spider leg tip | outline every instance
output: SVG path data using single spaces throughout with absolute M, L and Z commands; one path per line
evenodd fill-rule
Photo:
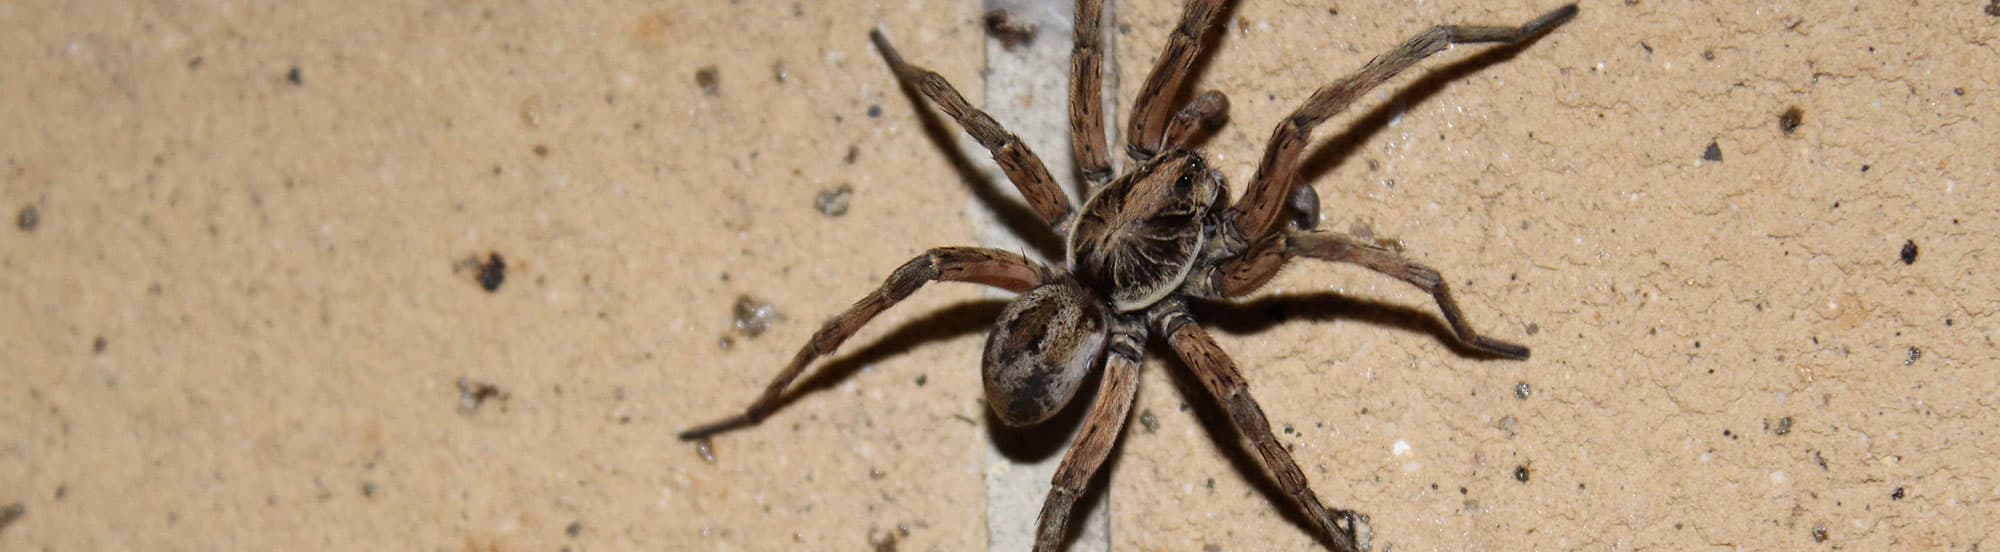
M 1540 16 L 1523 27 L 1528 31 L 1527 35 L 1537 35 L 1550 30 L 1565 23 L 1576 16 L 1580 11 L 1577 4 L 1571 3 Z

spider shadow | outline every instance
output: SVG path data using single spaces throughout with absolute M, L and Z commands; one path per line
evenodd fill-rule
M 1204 326 L 1237 335 L 1258 333 L 1287 322 L 1298 321 L 1324 322 L 1344 319 L 1429 335 L 1452 352 L 1462 357 L 1481 359 L 1499 359 L 1506 358 L 1471 347 L 1461 340 L 1430 305 L 1412 306 L 1351 297 L 1333 292 L 1263 296 L 1250 301 L 1230 302 L 1203 301 L 1191 304 L 1191 311 Z
M 949 128 L 941 121 L 935 105 L 909 84 L 897 78 L 897 87 L 911 104 L 919 127 L 927 139 L 935 145 L 959 179 L 982 203 L 992 207 L 1000 223 L 1044 258 L 1059 259 L 1064 258 L 1063 245 L 1053 230 L 1024 203 L 1003 192 L 978 169 L 959 146 L 958 137 L 963 130 L 953 127 Z
M 1497 64 L 1510 60 L 1548 35 L 1544 34 L 1518 43 L 1492 46 L 1488 49 L 1425 71 L 1421 77 L 1393 93 L 1388 101 L 1372 108 L 1364 115 L 1350 123 L 1345 131 L 1324 140 L 1321 145 L 1311 150 L 1297 163 L 1299 182 L 1308 183 L 1340 166 L 1360 147 L 1389 126 L 1389 121 L 1413 106 L 1424 102 L 1436 95 L 1453 82 Z
M 1246 302 L 1199 302 L 1191 304 L 1191 312 L 1202 325 L 1233 334 L 1255 333 L 1286 322 L 1354 319 L 1373 325 L 1394 327 L 1432 335 L 1460 356 L 1480 358 L 1500 358 L 1462 345 L 1440 319 L 1421 309 L 1364 299 L 1356 299 L 1333 293 L 1314 293 L 1301 295 L 1269 296 Z M 1169 349 L 1155 341 L 1152 354 L 1171 359 L 1170 378 L 1191 412 L 1237 472 L 1288 521 L 1313 537 L 1322 547 L 1333 548 L 1333 543 L 1320 533 L 1315 522 L 1299 509 L 1265 465 L 1246 435 L 1238 428 L 1224 409 L 1195 378 L 1192 370 Z M 1332 510 L 1361 508 L 1336 498 L 1334 503 L 1325 505 Z M 1302 463 L 1301 468 L 1312 480 L 1316 463 Z M 1256 382 L 1248 381 L 1254 397 Z
M 831 359 L 803 379 L 773 405 L 772 413 L 781 411 L 803 396 L 832 387 L 850 377 L 864 367 L 906 353 L 919 345 L 988 330 L 1007 303 L 1007 299 L 990 299 L 957 304 L 907 322 L 863 348 Z

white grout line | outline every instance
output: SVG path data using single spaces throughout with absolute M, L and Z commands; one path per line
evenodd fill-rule
M 982 0 L 982 14 L 1003 8 L 1015 22 L 1037 27 L 1032 41 L 1017 43 L 1010 49 L 991 33 L 987 34 L 983 108 L 1036 152 L 1071 197 L 1078 193 L 1069 137 L 1068 108 L 1069 57 L 1073 40 L 1073 0 Z M 1055 471 L 1068 447 L 1050 447 L 1054 452 L 1038 460 L 1022 463 L 1007 456 L 992 439 L 984 439 L 989 551 L 1017 552 L 1033 548 L 1037 519 Z M 1066 550 L 1077 552 L 1102 552 L 1110 549 L 1108 499 L 1094 505 L 1082 500 L 1073 516 L 1071 533 L 1077 535 Z M 993 207 L 975 197 L 967 209 L 977 240 L 985 246 L 1023 252 L 1042 261 L 1041 255 L 1003 225 Z M 984 149 L 961 135 L 960 148 L 983 170 L 988 184 L 1006 191 L 1007 196 L 1020 202 L 1018 194 Z M 1107 114 L 1116 114 L 1115 32 L 1105 25 L 1103 65 Z M 1060 435 L 1045 437 L 1069 442 L 1080 424 L 1073 424 Z M 1115 1 L 1105 1 L 1106 22 L 1114 21 Z M 1115 117 L 1107 116 L 1106 129 L 1116 129 Z M 1090 397 L 1077 397 L 1082 404 L 1087 408 Z M 1119 142 L 1114 135 L 1110 141 L 1115 152 Z M 1105 484 L 1106 478 L 1094 478 L 1093 484 Z

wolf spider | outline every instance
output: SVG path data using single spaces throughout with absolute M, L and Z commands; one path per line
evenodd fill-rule
M 741 414 L 683 431 L 680 439 L 695 440 L 757 423 L 776 408 L 788 387 L 814 359 L 831 352 L 874 317 L 931 281 L 975 282 L 1016 292 L 986 340 L 981 361 L 986 402 L 999 421 L 1016 427 L 1044 422 L 1069 404 L 1092 369 L 1102 365 L 1102 382 L 1081 431 L 1061 463 L 1038 520 L 1036 551 L 1053 551 L 1063 543 L 1072 506 L 1108 455 L 1134 401 L 1144 342 L 1152 332 L 1160 335 L 1257 450 L 1283 491 L 1303 511 L 1331 549 L 1349 551 L 1367 548 L 1365 515 L 1323 507 L 1287 450 L 1274 437 L 1265 416 L 1232 361 L 1188 313 L 1187 298 L 1228 299 L 1255 291 L 1294 257 L 1353 263 L 1406 282 L 1431 294 L 1456 338 L 1472 349 L 1497 357 L 1526 359 L 1527 347 L 1478 335 L 1466 322 L 1440 273 L 1375 244 L 1342 234 L 1312 230 L 1319 218 L 1317 195 L 1297 176 L 1297 160 L 1315 126 L 1346 110 L 1355 99 L 1432 54 L 1461 43 L 1520 43 L 1538 37 L 1577 14 L 1572 3 L 1516 27 L 1438 25 L 1319 90 L 1277 127 L 1246 191 L 1233 206 L 1223 177 L 1188 147 L 1199 132 L 1223 119 L 1228 100 L 1218 91 L 1203 92 L 1176 110 L 1173 103 L 1227 0 L 1189 0 L 1162 54 L 1138 94 L 1127 131 L 1131 171 L 1113 180 L 1100 98 L 1102 0 L 1078 0 L 1070 88 L 1071 145 L 1090 192 L 1080 209 L 1073 206 L 1037 155 L 983 111 L 973 108 L 941 75 L 906 62 L 878 30 L 869 36 L 902 84 L 926 96 L 988 150 L 1037 215 L 1066 242 L 1063 266 L 1045 266 L 1012 252 L 988 248 L 946 247 L 933 249 L 899 267 L 878 290 L 825 324 Z

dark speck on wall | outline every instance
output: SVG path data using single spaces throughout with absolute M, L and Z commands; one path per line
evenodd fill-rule
M 504 283 L 506 268 L 506 264 L 504 258 L 496 252 L 489 252 L 487 259 L 479 265 L 477 280 L 480 286 L 488 292 L 495 292 Z
M 1917 258 L 1919 253 L 1918 247 L 1913 240 L 1906 240 L 1900 251 L 1900 258 L 1903 263 L 1907 265 L 1913 264 Z
M 880 105 L 869 105 L 866 110 L 866 115 L 870 118 L 879 118 L 882 113 L 882 109 Z
M 292 66 L 286 74 L 286 78 L 287 82 L 294 86 L 303 86 L 302 72 L 300 68 L 296 66 Z
M 695 80 L 704 95 L 709 96 L 719 96 L 719 77 L 717 68 L 711 65 L 702 67 L 697 70 L 695 74 Z
M 1518 465 L 1514 473 L 1515 479 L 1520 482 L 1525 483 L 1529 481 L 1531 476 L 1531 471 L 1529 467 L 1525 465 Z
M 821 190 L 815 198 L 815 207 L 822 214 L 829 217 L 839 217 L 845 215 L 849 209 L 854 191 L 849 184 L 841 184 L 835 187 Z
M 507 394 L 496 386 L 490 383 L 460 377 L 454 384 L 460 394 L 459 414 L 470 415 L 476 412 L 483 404 L 492 399 L 504 400 L 508 398 Z
M 768 330 L 772 323 L 781 318 L 773 305 L 742 294 L 737 299 L 733 307 L 733 325 L 735 330 L 746 337 L 755 338 Z
M 1908 347 L 1906 354 L 1905 366 L 1911 366 L 1921 358 L 1922 354 L 1922 350 L 1920 348 L 1913 346 Z
M 106 338 L 102 336 L 98 336 L 93 339 L 92 346 L 93 353 L 98 354 L 104 353 L 108 348 L 108 342 Z
M 19 520 L 21 516 L 28 514 L 28 506 L 22 506 L 19 501 L 9 505 L 4 508 L 0 508 L 0 532 L 6 532 L 6 526 L 10 526 Z
M 1723 158 L 1722 152 L 1717 142 L 1711 141 L 1706 147 L 1702 155 L 1702 160 L 1713 162 L 1721 162 Z
M 1789 135 L 1794 133 L 1803 123 L 1803 113 L 1801 109 L 1795 106 L 1789 108 L 1780 115 L 1779 120 L 1779 129 L 1785 134 Z
M 0 531 L 4 531 L 9 526 L 16 522 L 25 515 L 25 507 L 22 503 L 16 502 L 0 508 Z
M 17 216 L 17 227 L 24 232 L 32 232 L 38 227 L 40 220 L 39 210 L 36 204 L 28 204 L 21 209 Z
M 1892 500 L 1902 500 L 1905 496 L 1905 489 L 1902 487 L 1896 487 L 1891 494 Z
M 1038 25 L 1030 23 L 1024 23 L 1015 18 L 1006 9 L 995 9 L 986 13 L 984 19 L 987 34 L 1001 42 L 1003 48 L 1011 50 L 1018 45 L 1032 42 L 1038 30 Z

